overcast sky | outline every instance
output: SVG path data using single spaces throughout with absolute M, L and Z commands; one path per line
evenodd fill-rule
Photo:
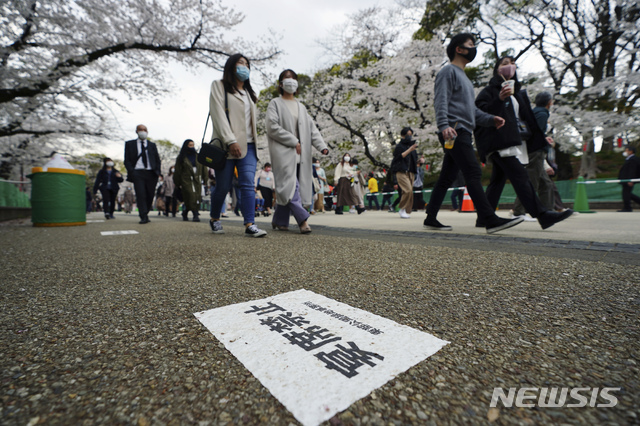
M 394 4 L 394 0 L 324 0 L 320 1 L 302 0 L 274 0 L 270 1 L 258 0 L 222 0 L 245 14 L 245 20 L 238 28 L 239 34 L 246 40 L 258 40 L 272 29 L 282 36 L 279 47 L 283 52 L 272 71 L 279 73 L 282 69 L 289 68 L 302 73 L 310 73 L 327 64 L 327 59 L 315 41 L 327 37 L 335 26 L 346 22 L 348 15 L 367 7 L 376 6 L 389 6 Z M 151 99 L 143 99 L 127 104 L 131 113 L 116 112 L 121 134 L 112 136 L 113 141 L 91 152 L 100 152 L 117 159 L 124 159 L 124 140 L 136 138 L 135 129 L 137 124 L 146 124 L 149 130 L 149 137 L 153 139 L 167 139 L 179 146 L 187 138 L 194 139 L 198 145 L 201 141 L 208 110 L 208 95 L 211 82 L 222 77 L 222 73 L 215 70 L 202 69 L 195 75 L 180 67 L 171 67 L 171 71 L 177 90 L 171 95 L 162 99 L 160 104 L 156 105 Z

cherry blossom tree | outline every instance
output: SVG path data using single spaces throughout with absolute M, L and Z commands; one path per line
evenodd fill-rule
M 227 34 L 243 20 L 243 15 L 218 0 L 173 0 L 169 1 L 125 0 L 50 0 L 45 2 L 36 0 L 4 0 L 0 5 L 0 149 L 1 158 L 0 176 L 6 176 L 18 156 L 39 156 L 38 149 L 53 141 L 78 143 L 93 137 L 103 137 L 111 133 L 111 105 L 124 109 L 122 97 L 155 99 L 174 88 L 165 71 L 168 64 L 179 62 L 187 67 L 206 66 L 221 70 L 227 57 L 238 51 L 245 52 L 257 67 L 274 59 L 278 54 L 274 37 L 269 35 L 259 42 L 228 38 Z

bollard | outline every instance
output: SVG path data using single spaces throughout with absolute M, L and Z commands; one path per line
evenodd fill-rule
M 577 180 L 576 185 L 575 196 L 573 210 L 580 213 L 596 213 L 590 210 L 588 200 L 586 186 L 587 185 L 583 183 L 584 179 L 581 175 Z

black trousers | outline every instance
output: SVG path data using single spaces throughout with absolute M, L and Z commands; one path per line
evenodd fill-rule
M 116 203 L 117 191 L 106 189 L 102 190 L 100 190 L 102 197 L 103 209 L 105 216 L 113 215 L 115 208 Z
M 492 208 L 488 201 L 481 183 L 481 168 L 476 158 L 474 149 L 472 145 L 472 136 L 470 132 L 460 129 L 456 138 L 452 149 L 444 149 L 444 140 L 441 133 L 437 134 L 444 151 L 444 156 L 442 168 L 437 182 L 434 188 L 427 206 L 426 212 L 428 216 L 435 218 L 449 189 L 456 178 L 459 170 L 462 171 L 468 191 L 476 209 L 478 218 L 488 223 L 496 217 L 494 208 Z
M 622 185 L 622 189 L 623 209 L 628 210 L 632 209 L 631 201 L 635 201 L 636 203 L 640 204 L 640 197 L 632 193 L 634 186 L 629 186 L 627 182 L 620 184 Z
M 491 179 L 486 191 L 486 196 L 491 206 L 495 211 L 507 179 L 509 179 L 518 197 L 524 208 L 532 217 L 536 218 L 542 213 L 548 210 L 538 197 L 529 177 L 529 173 L 522 163 L 514 156 L 506 157 L 502 157 L 497 153 L 493 153 L 488 157 L 493 165 Z
M 139 212 L 140 219 L 146 219 L 149 213 L 152 209 L 156 186 L 158 179 L 158 177 L 154 171 L 150 170 L 140 170 L 138 169 L 134 171 L 132 179 L 136 196 L 136 201 Z
M 380 210 L 380 206 L 378 200 L 378 193 L 370 193 L 368 194 L 367 195 L 369 208 L 371 211 L 372 207 L 372 203 L 375 203 L 376 205 L 377 210 Z
M 169 216 L 170 212 L 174 216 L 176 215 L 177 207 L 177 199 L 174 197 L 165 196 L 165 215 Z

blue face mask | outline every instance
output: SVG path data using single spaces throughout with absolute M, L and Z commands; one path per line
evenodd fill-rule
M 250 75 L 250 71 L 246 66 L 238 65 L 236 68 L 236 75 L 239 80 L 244 82 L 244 81 L 248 80 Z

